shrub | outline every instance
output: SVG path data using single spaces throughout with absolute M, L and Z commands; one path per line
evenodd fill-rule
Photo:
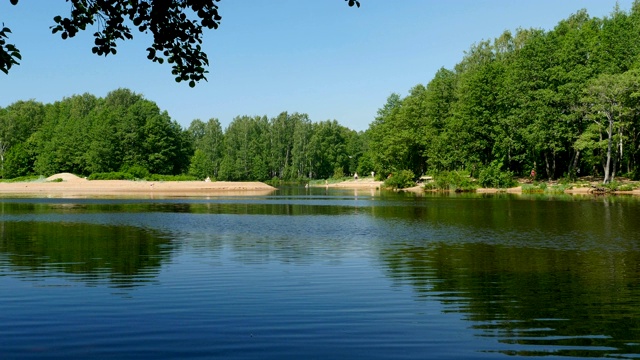
M 480 171 L 478 181 L 482 187 L 502 188 L 513 187 L 516 183 L 513 179 L 513 173 L 509 171 L 501 171 L 501 164 L 497 161 L 493 161 L 492 163 Z
M 622 191 L 633 191 L 634 189 L 634 187 L 633 186 L 629 184 L 627 184 L 619 186 L 617 190 Z
M 629 172 L 627 174 L 623 175 L 631 180 L 636 181 L 640 180 L 640 169 L 634 169 L 633 171 Z
M 150 176 L 150 172 L 149 171 L 146 167 L 139 165 L 134 165 L 126 167 L 126 166 L 121 169 L 121 172 L 130 174 L 131 175 L 135 178 L 140 179 L 144 179 Z
M 384 186 L 390 188 L 397 189 L 401 189 L 411 187 L 416 185 L 414 180 L 415 176 L 411 170 L 402 170 L 393 174 L 388 178 L 384 182 Z
M 345 175 L 342 167 L 337 167 L 334 169 L 333 178 L 336 179 L 342 179 Z
M 440 190 L 463 191 L 469 191 L 475 189 L 476 187 L 470 176 L 468 171 L 460 170 L 462 171 L 444 171 L 437 174 L 434 177 L 435 188 Z
M 31 171 L 34 160 L 24 145 L 20 143 L 10 148 L 5 155 L 2 177 L 7 179 L 25 176 L 32 172 Z
M 39 181 L 37 180 L 43 181 L 45 177 L 32 175 L 30 176 L 23 176 L 17 177 L 10 179 L 4 179 L 0 180 L 0 182 L 6 183 L 21 182 L 28 182 Z
M 197 177 L 190 175 L 183 174 L 179 175 L 169 175 L 151 174 L 145 178 L 145 180 L 152 181 L 196 181 L 200 180 Z
M 567 189 L 571 189 L 573 185 L 567 184 L 557 184 L 559 185 L 548 187 L 546 188 L 545 193 L 550 194 L 564 194 Z
M 615 181 L 611 181 L 611 182 L 606 184 L 602 184 L 601 187 L 605 188 L 608 191 L 616 191 L 621 185 L 619 182 Z
M 424 184 L 424 189 L 427 190 L 436 190 L 437 188 L 436 183 L 433 181 L 431 181 Z
M 122 172 L 105 172 L 103 173 L 95 173 L 91 174 L 88 178 L 90 180 L 135 180 L 134 176 L 128 173 Z
M 522 193 L 532 194 L 535 193 L 542 193 L 545 191 L 537 186 L 530 184 L 524 184 L 520 187 L 522 188 Z

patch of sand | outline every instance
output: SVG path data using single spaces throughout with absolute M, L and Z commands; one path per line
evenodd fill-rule
M 70 173 L 60 173 L 51 176 L 45 179 L 47 181 L 53 181 L 58 179 L 62 179 L 62 181 L 68 181 L 66 182 L 75 181 L 87 181 L 87 179 L 86 178 L 82 178 Z
M 508 189 L 488 188 L 482 188 L 476 189 L 476 193 L 506 193 L 521 194 L 522 192 L 522 188 L 520 185 L 519 187 L 507 188 Z
M 195 197 L 220 196 L 268 195 L 276 188 L 260 182 L 216 182 L 194 181 L 163 181 L 159 182 L 119 180 L 89 180 L 70 174 L 57 174 L 47 178 L 47 182 L 32 182 L 0 183 L 0 195 L 5 197 L 16 195 L 31 197 L 54 197 L 58 198 L 101 197 L 152 198 L 161 197 Z M 60 178 L 64 180 L 60 182 L 50 182 Z
M 318 187 L 336 188 L 355 189 L 361 189 L 380 188 L 384 182 L 380 181 L 376 181 L 369 179 L 360 179 L 358 180 L 350 180 L 337 183 L 323 184 L 317 184 L 311 186 Z

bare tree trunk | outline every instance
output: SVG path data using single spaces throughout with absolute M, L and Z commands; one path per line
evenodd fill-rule
M 545 166 L 547 177 L 547 178 L 551 180 L 552 178 L 551 170 L 550 166 L 549 157 L 548 159 L 548 154 L 545 150 L 544 154 L 545 162 Z
M 604 184 L 610 183 L 612 179 L 610 178 L 611 174 L 612 158 L 611 160 L 612 152 L 612 146 L 613 120 L 609 114 L 608 117 L 609 122 L 608 135 L 608 141 L 606 159 L 606 164 L 604 168 Z
M 574 173 L 577 178 L 578 172 L 578 165 L 580 153 L 580 150 L 576 150 L 576 152 L 571 168 L 571 172 L 573 175 Z
M 618 160 L 617 156 L 614 156 L 612 163 L 613 163 L 612 166 L 611 177 L 610 182 L 613 182 L 615 178 L 617 170 L 618 164 Z
M 4 156 L 8 148 L 7 144 L 8 143 L 4 141 L 0 141 L 0 177 L 4 178 Z

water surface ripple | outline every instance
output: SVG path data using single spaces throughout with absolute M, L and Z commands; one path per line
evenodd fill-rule
M 297 359 L 301 358 L 398 359 L 441 359 L 514 357 L 545 358 L 640 358 L 640 253 L 638 247 L 640 224 L 640 201 L 634 198 L 591 198 L 465 195 L 414 195 L 368 191 L 288 189 L 267 197 L 159 199 L 0 199 L 0 359 L 212 359 Z

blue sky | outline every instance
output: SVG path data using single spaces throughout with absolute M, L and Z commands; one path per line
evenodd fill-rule
M 86 92 L 102 97 L 116 88 L 128 88 L 155 102 L 186 128 L 193 119 L 218 118 L 225 129 L 236 115 L 266 115 L 271 118 L 283 111 L 308 113 L 312 121 L 335 120 L 354 130 L 366 130 L 391 93 L 395 92 L 405 96 L 415 84 L 427 84 L 440 67 L 453 68 L 473 43 L 498 37 L 503 31 L 528 28 L 552 29 L 559 21 L 584 8 L 594 17 L 608 16 L 616 5 L 616 0 L 361 0 L 361 8 L 349 8 L 344 0 L 224 0 L 219 3 L 222 22 L 220 29 L 206 32 L 203 46 L 210 59 L 208 82 L 201 82 L 193 90 L 185 83 L 175 83 L 168 64 L 158 65 L 146 59 L 150 39 L 147 35 L 136 33 L 133 40 L 119 44 L 117 56 L 100 57 L 91 54 L 93 30 L 64 41 L 50 31 L 54 16 L 68 14 L 71 5 L 62 0 L 21 0 L 16 7 L 5 0 L 0 0 L 0 21 L 13 30 L 10 41 L 21 50 L 23 61 L 7 75 L 0 73 L 0 106 L 4 107 L 18 100 L 34 99 L 46 103 Z M 632 0 L 618 0 L 620 7 L 627 12 L 630 8 Z

